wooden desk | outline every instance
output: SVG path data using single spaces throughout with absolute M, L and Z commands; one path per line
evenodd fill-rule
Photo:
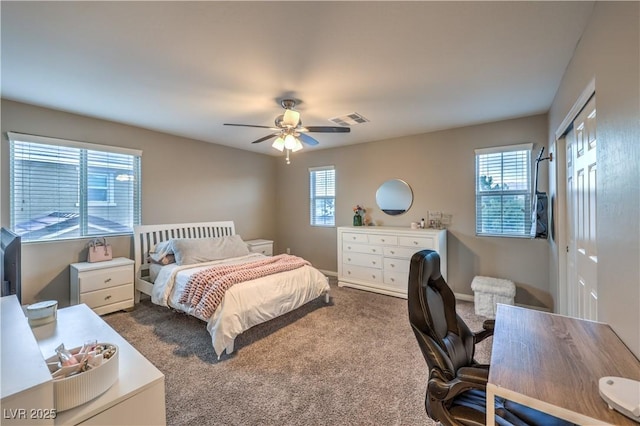
M 493 396 L 500 396 L 578 424 L 588 424 L 639 425 L 623 415 L 609 408 L 599 395 L 598 382 L 601 376 L 620 376 L 640 381 L 640 363 L 607 324 L 576 319 L 554 314 L 500 304 L 497 310 L 489 377 L 487 387 L 487 425 L 495 425 Z

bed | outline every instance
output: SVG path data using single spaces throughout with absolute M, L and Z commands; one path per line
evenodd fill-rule
M 156 225 L 134 226 L 135 276 L 135 300 L 138 304 L 142 293 L 149 295 L 153 303 L 185 312 L 206 322 L 212 341 L 212 345 L 219 359 L 224 351 L 228 354 L 233 353 L 235 337 L 254 326 L 290 312 L 311 301 L 320 297 L 329 302 L 329 284 L 326 276 L 302 259 L 294 256 L 280 255 L 272 257 L 250 252 L 240 237 L 236 235 L 233 221 Z M 196 276 L 200 277 L 220 267 L 234 271 L 249 279 L 229 286 L 214 310 L 196 308 L 191 304 L 185 302 L 185 297 Z M 246 273 L 254 265 L 270 265 L 284 257 L 294 262 L 302 263 L 290 269 L 264 276 L 256 277 Z

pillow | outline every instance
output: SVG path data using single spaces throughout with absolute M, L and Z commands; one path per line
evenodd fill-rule
M 172 252 L 171 254 L 168 254 L 165 256 L 156 260 L 153 255 L 149 256 L 150 263 L 155 264 L 162 265 L 166 265 L 177 262 L 175 260 L 175 256 Z
M 172 239 L 172 246 L 175 260 L 178 265 L 186 265 L 247 255 L 250 253 L 246 244 L 239 235 L 233 235 L 217 238 L 192 239 L 190 238 Z
M 172 240 L 168 240 L 158 243 L 149 253 L 149 258 L 152 263 L 156 263 L 165 265 L 170 263 L 174 263 L 175 261 L 173 254 Z

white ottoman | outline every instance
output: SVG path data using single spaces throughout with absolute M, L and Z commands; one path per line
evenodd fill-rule
M 491 318 L 495 318 L 495 314 L 498 303 L 513 305 L 515 297 L 516 289 L 515 285 L 511 280 L 480 276 L 475 276 L 472 282 L 471 287 L 474 292 L 474 296 L 475 314 Z

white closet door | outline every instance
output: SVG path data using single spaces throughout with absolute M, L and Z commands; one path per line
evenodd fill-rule
M 597 320 L 597 302 L 598 296 L 597 273 L 596 218 L 597 194 L 596 190 L 597 172 L 596 105 L 594 95 L 574 120 L 572 129 L 567 136 L 567 200 L 568 222 L 568 257 L 567 274 L 569 306 L 569 314 L 578 318 Z

